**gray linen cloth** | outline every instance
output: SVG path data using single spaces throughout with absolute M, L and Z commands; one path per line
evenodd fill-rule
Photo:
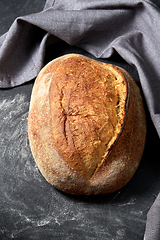
M 12 25 L 7 33 L 0 37 L 0 87 L 3 88 L 13 87 L 24 83 L 36 77 L 43 65 L 43 61 L 45 53 L 45 47 L 52 34 L 52 44 L 60 39 L 71 45 L 77 46 L 85 50 L 93 55 L 97 58 L 108 58 L 116 51 L 126 61 L 137 69 L 145 98 L 153 121 L 160 137 L 160 71 L 159 66 L 160 40 L 160 11 L 153 3 L 147 0 L 92 0 L 88 1 L 84 0 L 54 0 L 47 0 L 43 11 L 38 13 L 17 18 Z

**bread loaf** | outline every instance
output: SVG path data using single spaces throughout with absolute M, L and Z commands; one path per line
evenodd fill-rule
M 31 97 L 28 121 L 28 133 L 31 150 L 39 169 L 46 180 L 56 188 L 70 194 L 84 194 L 88 195 L 109 193 L 118 190 L 127 184 L 134 174 L 140 162 L 144 148 L 145 143 L 146 129 L 145 114 L 142 100 L 139 88 L 130 75 L 124 70 L 116 66 L 96 61 L 82 55 L 76 54 L 69 54 L 60 57 L 47 64 L 40 72 L 35 82 Z

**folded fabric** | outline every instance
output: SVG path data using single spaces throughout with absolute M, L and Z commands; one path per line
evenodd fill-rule
M 147 215 L 146 232 L 145 230 L 144 240 L 159 240 L 160 238 L 160 194 L 159 194 L 156 199 L 154 203 L 150 209 Z
M 84 0 L 47 0 L 43 11 L 38 13 L 17 18 L 9 29 L 9 31 L 0 37 L 0 88 L 8 88 L 18 86 L 35 78 L 40 70 L 43 66 L 44 62 L 45 51 L 47 44 L 51 43 L 53 44 L 60 40 L 64 41 L 70 45 L 79 47 L 90 53 L 97 58 L 109 58 L 115 51 L 127 62 L 136 68 L 138 72 L 142 88 L 151 117 L 157 131 L 160 137 L 160 69 L 159 65 L 160 53 L 160 11 L 153 3 L 148 0 L 92 0 L 88 1 Z M 160 239 L 160 233 L 152 230 L 154 225 L 150 221 L 157 221 L 154 208 L 148 214 L 148 221 L 146 227 L 145 240 L 156 240 Z M 159 207 L 159 199 L 158 197 L 156 210 Z M 153 212 L 155 217 L 152 218 Z M 160 223 L 158 219 L 158 227 Z
M 14 87 L 35 78 L 42 67 L 45 53 L 45 47 L 52 34 L 52 44 L 60 39 L 71 45 L 77 46 L 85 50 L 98 58 L 107 58 L 111 56 L 115 50 L 120 56 L 130 64 L 136 67 L 139 74 L 140 80 L 147 104 L 153 121 L 160 137 L 160 71 L 159 66 L 160 40 L 160 33 L 159 29 L 160 23 L 160 13 L 158 8 L 149 1 L 143 0 L 123 0 L 119 1 L 115 0 L 92 0 L 88 1 L 82 0 L 65 0 L 61 1 L 57 0 L 47 0 L 43 11 L 38 13 L 17 18 L 12 25 L 7 33 L 0 37 L 0 88 Z

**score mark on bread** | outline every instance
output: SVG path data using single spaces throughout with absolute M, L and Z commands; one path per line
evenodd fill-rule
M 137 86 L 129 74 L 124 70 L 112 65 L 96 61 L 84 56 L 76 54 L 68 54 L 54 60 L 44 67 L 39 74 L 34 85 L 31 99 L 28 123 L 28 132 L 31 149 L 35 160 L 40 170 L 47 181 L 57 188 L 65 192 L 76 194 L 96 194 L 112 192 L 117 190 L 125 185 L 133 175 L 139 164 L 144 148 L 146 130 L 145 117 L 142 100 Z M 137 143 L 141 145 L 135 149 Z

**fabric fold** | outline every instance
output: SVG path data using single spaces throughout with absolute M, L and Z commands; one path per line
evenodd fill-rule
M 144 240 L 159 240 L 160 238 L 160 220 L 159 215 L 160 217 L 160 194 L 159 194 L 156 199 L 152 206 L 148 212 L 147 217 L 146 229 L 145 230 Z
M 160 36 L 159 30 L 160 14 L 159 9 L 149 1 L 141 0 L 135 0 L 131 2 L 127 0 L 118 1 L 112 0 L 101 1 L 93 0 L 87 2 L 83 0 L 76 0 L 72 1 L 66 0 L 62 1 L 54 0 L 47 0 L 43 11 L 41 12 L 17 18 L 12 25 L 7 33 L 0 37 L 0 88 L 13 87 L 24 83 L 36 77 L 43 65 L 46 43 L 49 35 L 52 35 L 53 43 L 58 39 L 64 41 L 70 45 L 79 47 L 90 53 L 98 58 L 109 58 L 115 49 L 122 58 L 137 69 L 145 98 L 153 121 L 160 137 L 160 107 L 159 103 L 160 99 L 160 81 L 159 60 L 160 44 L 159 40 Z
M 53 6 L 55 1 L 56 0 L 46 0 L 45 6 L 44 6 L 43 10 L 47 9 Z

